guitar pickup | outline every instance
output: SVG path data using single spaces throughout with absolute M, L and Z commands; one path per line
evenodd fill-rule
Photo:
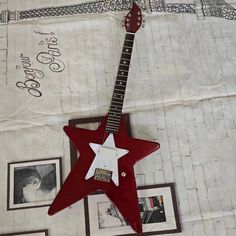
M 107 183 L 111 182 L 112 173 L 113 172 L 105 169 L 96 168 L 95 171 L 94 175 L 94 179 L 100 181 L 105 182 L 109 182 Z

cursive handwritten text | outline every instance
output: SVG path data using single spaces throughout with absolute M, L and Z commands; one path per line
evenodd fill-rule
M 58 41 L 57 37 L 56 37 L 53 32 L 47 33 L 45 33 L 38 31 L 35 30 L 34 33 L 43 35 L 47 35 L 50 36 L 50 37 L 46 37 L 45 40 L 40 42 L 40 45 L 47 45 L 46 51 L 42 51 L 37 54 L 36 58 L 39 63 L 48 65 L 49 69 L 53 72 L 61 72 L 65 69 L 65 65 L 63 61 L 60 59 L 61 55 L 61 52 L 58 45 Z M 51 37 L 51 35 L 54 35 L 54 36 Z
M 32 67 L 31 62 L 29 57 L 27 57 L 22 54 L 20 56 L 21 60 L 22 68 L 23 66 L 25 76 L 25 80 L 24 82 L 18 81 L 16 84 L 17 87 L 23 90 L 27 90 L 29 94 L 35 97 L 40 97 L 42 96 L 42 92 L 39 90 L 40 86 L 40 83 L 37 81 L 43 79 L 45 75 L 44 74 L 43 72 L 37 69 L 33 68 Z

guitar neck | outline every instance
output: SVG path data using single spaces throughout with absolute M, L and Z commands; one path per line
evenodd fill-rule
M 126 33 L 119 65 L 117 74 L 111 103 L 110 108 L 108 113 L 108 117 L 106 125 L 106 132 L 111 133 L 115 133 L 119 131 L 120 124 L 124 99 L 126 88 L 128 76 L 130 62 L 132 53 L 133 45 L 135 34 L 131 33 Z

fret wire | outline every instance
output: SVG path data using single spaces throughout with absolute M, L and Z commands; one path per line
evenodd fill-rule
M 114 123 L 119 124 L 120 124 L 120 118 L 115 120 L 109 120 L 111 119 L 107 120 L 107 124 L 110 123 L 116 122 Z
M 120 119 L 116 121 L 112 120 L 107 120 L 107 124 L 115 124 L 117 126 L 121 125 L 120 124 Z
M 124 80 L 120 79 L 122 80 L 118 79 L 115 81 L 119 82 L 123 82 L 126 86 L 127 80 Z
M 115 123 L 112 122 L 114 121 L 110 121 L 113 123 L 111 123 L 107 121 L 107 124 L 112 126 L 114 124 L 114 126 L 119 126 L 120 125 L 120 121 Z
M 128 51 L 123 49 L 122 54 L 126 54 L 127 55 L 131 58 L 132 50 L 131 52 L 131 49 L 129 53 Z
M 122 108 L 122 106 L 111 104 L 111 106 L 113 106 L 117 107 Z
M 124 46 L 124 48 L 132 48 L 130 49 L 134 48 L 129 46 Z
M 114 89 L 114 94 L 120 97 L 119 98 L 119 99 L 123 99 L 124 97 L 124 93 L 119 93 L 120 90 L 117 89 L 117 92 L 116 89 Z M 124 92 L 124 90 L 121 91 Z
M 116 121 L 120 121 L 120 119 L 115 117 L 108 117 L 108 119 L 111 119 Z
M 118 127 L 120 126 L 120 121 L 115 123 L 113 122 L 115 121 L 108 122 L 110 121 L 107 121 L 107 125 L 110 126 L 111 126 L 115 127 L 113 126 Z
M 118 121 L 112 120 L 113 121 L 107 120 L 107 123 L 111 122 L 114 123 L 114 122 L 120 125 L 120 119 L 119 121 L 117 120 Z
M 126 70 L 127 68 L 126 68 L 121 69 L 125 71 L 125 72 L 129 72 L 129 66 L 128 66 L 128 70 Z M 121 67 L 126 65 L 122 64 L 119 64 L 119 68 L 121 68 Z
M 117 109 L 113 108 L 110 107 L 110 114 L 114 114 L 114 118 L 115 116 L 116 118 L 121 115 L 122 109 L 122 107 L 118 108 Z
M 129 61 L 130 63 L 130 59 L 126 58 L 122 58 L 121 56 L 121 59 L 125 61 Z
M 129 39 L 125 39 L 124 42 L 125 44 L 127 42 L 133 44 L 134 41 Z
M 114 129 L 116 130 L 112 129 L 108 128 L 110 129 L 106 128 L 106 132 L 111 133 L 115 133 L 119 131 L 119 129 Z
M 119 127 L 117 128 L 106 127 L 106 131 L 109 132 L 118 132 L 119 131 Z
M 127 72 L 128 71 L 120 70 L 119 68 L 119 71 Z
M 119 100 L 117 102 L 121 103 L 122 102 L 123 104 L 123 98 L 119 97 L 120 98 L 116 97 L 112 97 L 117 100 Z
M 119 130 L 120 129 L 116 129 L 106 128 L 106 130 L 108 133 L 113 132 L 118 132 Z
M 124 97 L 122 96 L 125 94 L 116 93 L 115 90 L 113 94 L 115 95 L 115 99 L 122 100 L 123 100 Z M 119 96 L 119 97 L 118 98 L 118 96 Z
M 111 117 L 112 116 L 113 118 L 117 118 L 118 119 L 119 118 L 120 120 L 121 114 L 121 113 L 118 114 L 113 112 L 109 112 L 109 115 L 107 116 Z M 112 115 L 112 114 L 113 114 L 114 115 Z
M 121 109 L 111 108 L 110 107 L 110 111 L 114 113 L 119 114 L 121 111 Z
M 125 92 L 125 90 L 120 89 L 116 88 L 116 87 L 115 85 L 115 90 L 118 91 Z
M 120 121 L 120 117 L 122 116 L 118 117 L 119 118 L 115 120 Z M 110 122 L 112 122 L 111 119 Z M 108 119 L 107 122 L 108 124 Z
M 122 104 L 123 105 L 123 99 L 121 100 L 122 102 L 114 101 L 115 102 L 119 104 Z
M 127 57 L 129 56 L 131 58 L 132 49 L 125 49 L 125 47 L 123 52 L 122 50 L 122 54 L 126 54 L 124 53 L 128 54 Z
M 120 84 L 116 84 L 116 86 L 120 86 L 124 88 L 126 88 L 126 85 L 123 85 L 119 83 Z
M 122 107 L 123 103 L 124 100 L 121 101 L 123 102 L 120 102 L 114 101 L 115 104 L 116 102 L 119 106 L 119 103 Z M 112 101 L 111 104 L 113 104 L 113 103 Z
M 119 107 L 120 110 L 122 110 L 123 106 L 123 104 L 120 104 Z M 117 105 L 111 104 L 111 106 L 119 106 Z M 111 109 L 112 109 L 112 108 L 111 107 Z
M 114 92 L 115 93 L 118 95 L 123 96 L 124 96 L 125 92 L 126 91 L 122 90 L 115 89 Z M 121 98 L 123 98 L 122 96 Z
M 119 126 L 121 125 L 116 126 L 118 125 L 114 125 L 108 124 L 105 126 L 108 128 L 119 129 Z

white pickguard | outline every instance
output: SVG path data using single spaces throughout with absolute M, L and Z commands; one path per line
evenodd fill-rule
M 86 179 L 88 179 L 94 175 L 95 173 L 96 168 L 104 169 L 107 170 L 112 171 L 112 179 L 116 186 L 120 185 L 119 184 L 118 167 L 118 159 L 127 154 L 129 151 L 125 149 L 118 148 L 115 146 L 114 137 L 112 133 L 111 133 L 102 145 L 101 144 L 91 143 L 89 144 L 92 149 L 95 153 L 96 154 L 91 166 L 90 167 L 85 178 Z

